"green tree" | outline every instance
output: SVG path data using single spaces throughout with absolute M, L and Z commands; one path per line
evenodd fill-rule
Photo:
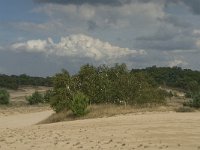
M 53 109 L 57 112 L 58 112 L 62 111 L 66 109 L 67 111 L 70 107 L 70 102 L 72 99 L 74 91 L 73 90 L 72 85 L 72 81 L 70 76 L 67 70 L 62 70 L 62 72 L 57 74 L 53 77 L 53 86 L 54 86 L 53 90 L 54 94 L 50 100 L 50 104 Z
M 87 108 L 89 100 L 83 93 L 79 92 L 77 92 L 73 97 L 72 102 L 71 100 L 70 108 L 74 115 L 77 116 L 82 116 L 86 114 L 87 112 Z

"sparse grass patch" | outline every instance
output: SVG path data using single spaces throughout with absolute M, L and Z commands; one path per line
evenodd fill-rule
M 181 107 L 175 109 L 176 112 L 194 112 L 195 110 L 193 108 L 185 106 L 181 106 Z
M 155 106 L 143 107 L 139 107 L 127 105 L 127 106 L 122 105 L 106 104 L 101 104 L 97 105 L 92 105 L 88 106 L 88 108 L 89 112 L 84 116 L 77 117 L 73 115 L 72 111 L 68 110 L 57 113 L 55 113 L 45 120 L 44 120 L 38 124 L 45 124 L 58 122 L 65 121 L 70 121 L 82 119 L 96 118 L 109 117 L 117 115 L 123 115 L 132 113 L 147 112 L 159 111 L 163 111 L 164 110 L 159 108 L 161 107 Z M 166 111 L 165 109 L 164 111 Z
M 44 120 L 38 123 L 39 124 L 44 124 L 51 123 L 60 122 L 66 120 L 67 116 L 69 116 L 69 112 L 62 111 L 62 112 L 52 114 L 51 116 Z

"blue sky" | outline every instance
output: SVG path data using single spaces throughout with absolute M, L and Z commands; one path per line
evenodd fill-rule
M 161 66 L 178 66 L 191 69 L 200 70 L 200 1 L 198 0 L 109 0 L 56 0 L 0 0 L 0 73 L 13 74 L 20 74 L 25 73 L 30 75 L 45 76 L 52 75 L 64 68 L 73 73 L 77 71 L 81 65 L 88 63 L 96 65 L 104 64 L 111 65 L 115 63 L 126 63 L 129 68 L 142 68 L 154 65 Z

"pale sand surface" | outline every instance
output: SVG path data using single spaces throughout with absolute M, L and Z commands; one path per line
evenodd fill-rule
M 48 110 L 50 111 L 46 111 L 34 113 L 22 114 L 6 116 L 6 117 L 4 116 L 0 116 L 0 129 L 3 128 L 16 128 L 20 127 L 29 126 L 37 123 L 45 119 L 50 116 L 53 112 L 54 111 Z
M 29 96 L 36 91 L 43 93 L 48 90 L 52 88 L 48 87 L 44 87 L 40 86 L 38 87 L 21 87 L 17 90 L 8 90 L 10 94 L 10 97 L 11 105 L 7 106 L 0 106 L 0 118 L 6 116 L 22 114 L 31 113 L 41 112 L 51 110 L 51 109 L 48 104 L 36 105 L 37 106 L 32 105 L 28 105 L 26 100 L 25 99 L 26 96 Z
M 25 101 L 25 96 L 29 96 L 36 91 L 41 92 L 39 93 L 43 93 L 48 90 L 53 89 L 49 87 L 39 86 L 35 87 L 31 86 L 30 87 L 26 86 L 28 87 L 21 87 L 17 90 L 8 90 L 10 94 L 10 97 L 11 101 L 17 102 L 21 101 Z
M 139 150 L 143 149 L 150 150 L 158 150 L 162 149 L 173 150 L 200 150 L 200 112 L 186 113 L 164 112 L 165 113 L 157 112 L 152 113 L 138 114 L 132 114 L 107 118 L 81 120 L 66 122 L 44 125 L 33 125 L 27 124 L 25 120 L 29 117 L 29 115 L 17 118 L 16 115 L 10 123 L 14 124 L 17 126 L 9 125 L 1 125 L 0 136 L 0 149 L 5 150 L 15 149 L 20 150 L 74 150 L 78 149 L 89 150 L 91 149 L 98 150 L 104 149 L 109 150 L 131 150 L 135 149 Z M 5 120 L 0 120 L 0 125 L 3 121 Z M 34 114 L 30 114 L 30 115 L 30 119 L 32 115 Z

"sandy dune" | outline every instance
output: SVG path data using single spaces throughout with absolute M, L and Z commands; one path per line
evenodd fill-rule
M 120 149 L 128 150 L 139 149 L 156 150 L 164 149 L 175 150 L 200 150 L 200 112 L 190 113 L 184 113 L 166 112 L 164 113 L 151 113 L 132 115 L 119 116 L 115 117 L 96 119 L 81 120 L 75 121 L 44 125 L 19 127 L 17 128 L 8 128 L 8 123 L 3 129 L 1 124 L 0 137 L 0 149 L 5 150 L 15 149 L 22 150 L 69 150 L 82 149 L 86 150 L 91 149 L 122 150 Z M 24 122 L 26 121 L 19 118 L 17 122 Z
M 33 125 L 45 119 L 53 113 L 53 111 L 49 111 L 51 110 L 47 111 L 39 112 L 36 113 L 22 114 L 9 116 L 3 117 L 0 116 L 0 129 L 3 128 L 17 128 L 27 126 Z

